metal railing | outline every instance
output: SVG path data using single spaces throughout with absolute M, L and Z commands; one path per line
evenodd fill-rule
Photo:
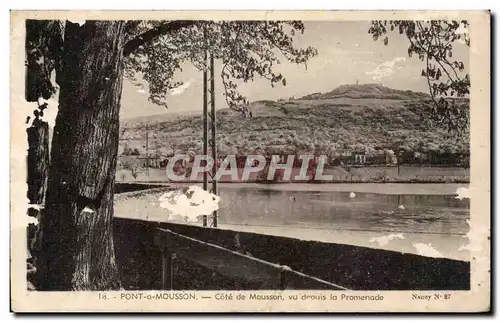
M 155 245 L 162 250 L 162 289 L 171 290 L 174 282 L 173 260 L 180 259 L 194 263 L 215 271 L 220 274 L 236 280 L 243 280 L 259 286 L 259 289 L 266 290 L 305 289 L 346 290 L 346 288 L 335 284 L 294 270 L 287 266 L 272 263 L 213 244 L 180 234 L 167 229 L 156 228 Z

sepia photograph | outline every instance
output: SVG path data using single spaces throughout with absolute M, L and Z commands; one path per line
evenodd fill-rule
M 92 303 L 75 305 L 81 310 L 150 310 L 156 300 L 189 312 L 201 301 L 218 311 L 307 311 L 307 305 L 315 305 L 317 311 L 372 310 L 401 311 L 406 305 L 396 303 L 403 295 L 409 311 L 452 310 L 463 300 L 464 310 L 489 310 L 489 225 L 489 12 L 384 13 L 341 12 L 328 14 L 283 13 L 275 15 L 229 12 L 219 17 L 201 14 L 84 12 L 75 15 L 45 11 L 11 11 L 11 97 L 11 126 L 18 129 L 11 133 L 11 170 L 15 175 L 11 182 L 11 248 L 12 310 L 43 310 L 43 303 L 25 305 L 20 302 L 67 294 L 85 294 Z M 66 310 L 51 303 L 50 311 Z

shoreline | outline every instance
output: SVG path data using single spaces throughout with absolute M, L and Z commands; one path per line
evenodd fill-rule
M 416 183 L 421 184 L 455 183 L 462 184 L 470 184 L 470 174 L 469 169 L 463 169 L 455 167 L 416 167 L 402 166 L 399 171 L 397 167 L 380 167 L 366 166 L 354 168 L 348 172 L 339 167 L 327 168 L 317 174 L 323 174 L 323 177 L 318 176 L 314 173 L 306 173 L 305 178 L 298 168 L 292 168 L 290 172 L 285 176 L 286 180 L 283 180 L 284 173 L 279 169 L 281 171 L 275 173 L 274 177 L 268 178 L 265 173 L 257 172 L 244 173 L 242 169 L 238 169 L 237 173 L 223 173 L 219 178 L 218 182 L 223 183 L 244 183 L 275 184 L 313 184 L 317 185 L 326 184 L 351 184 L 358 183 L 389 184 L 393 183 L 410 184 Z M 190 172 L 182 173 L 178 173 L 179 177 L 172 177 L 168 175 L 166 169 L 156 168 L 150 168 L 150 169 L 138 172 L 133 176 L 125 170 L 117 170 L 116 177 L 116 181 L 137 182 L 141 181 L 148 182 L 186 184 L 195 184 L 203 182 L 203 174 L 201 173 L 192 177 Z M 208 179 L 210 182 L 210 174 Z
M 227 183 L 219 182 L 219 188 L 228 189 L 261 189 L 286 192 L 349 192 L 393 195 L 439 195 L 456 196 L 458 188 L 468 188 L 469 183 L 421 183 L 417 184 L 395 183 L 387 183 L 383 184 L 375 183 L 353 183 L 331 184 L 310 184 L 306 183 L 288 184 L 263 184 L 252 182 Z M 147 190 L 158 188 L 173 188 L 175 189 L 191 185 L 201 185 L 202 182 L 191 183 L 187 182 L 178 183 L 160 182 L 118 182 L 119 185 L 142 186 Z M 135 190 L 145 190 L 143 189 L 132 189 Z
M 247 184 L 272 185 L 289 185 L 298 184 L 317 185 L 338 184 L 342 185 L 353 184 L 470 184 L 470 180 L 420 180 L 422 181 L 414 180 L 403 180 L 381 181 L 364 181 L 360 180 L 346 181 L 317 181 L 313 182 L 309 181 L 296 181 L 292 182 L 278 181 L 238 181 L 225 180 L 216 182 L 219 184 L 239 184 L 243 185 Z M 166 181 L 168 180 L 132 180 L 126 181 L 116 180 L 115 182 L 119 184 L 167 184 L 165 185 L 174 184 L 201 184 L 204 182 L 200 180 Z M 209 179 L 208 181 L 209 185 L 211 182 Z

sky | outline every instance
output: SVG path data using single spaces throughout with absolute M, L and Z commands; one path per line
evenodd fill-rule
M 252 82 L 239 86 L 239 91 L 251 101 L 262 100 L 276 100 L 280 98 L 299 97 L 316 92 L 327 92 L 343 84 L 377 83 L 396 89 L 428 92 L 426 78 L 420 76 L 425 64 L 416 57 L 408 58 L 408 40 L 397 32 L 389 33 L 389 42 L 386 47 L 381 40 L 374 41 L 368 32 L 370 21 L 305 22 L 305 32 L 295 36 L 294 41 L 298 47 L 314 46 L 319 54 L 308 62 L 306 66 L 289 63 L 283 58 L 277 71 L 282 73 L 286 79 L 286 88 L 280 84 L 272 88 L 267 80 L 257 78 Z M 167 100 L 168 108 L 154 104 L 148 101 L 147 87 L 142 91 L 125 78 L 122 95 L 121 119 L 125 119 L 158 114 L 196 112 L 202 110 L 203 87 L 202 72 L 187 62 L 182 71 L 175 74 L 175 80 L 184 82 L 185 84 L 173 90 Z M 468 59 L 468 47 L 459 44 L 454 49 L 454 59 L 463 60 L 467 71 Z M 222 94 L 223 89 L 218 77 L 216 83 L 216 109 L 226 108 L 227 105 Z M 216 61 L 215 75 L 220 75 L 220 69 Z

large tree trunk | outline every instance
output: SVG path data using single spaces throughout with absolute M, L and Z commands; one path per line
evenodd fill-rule
M 60 87 L 59 110 L 53 135 L 45 212 L 41 222 L 43 238 L 39 280 L 41 290 L 108 290 L 120 288 L 113 243 L 112 225 L 113 207 L 113 196 L 118 147 L 120 98 L 122 90 L 123 72 L 124 21 L 88 21 L 82 26 L 66 23 L 62 66 L 57 75 L 57 82 Z

